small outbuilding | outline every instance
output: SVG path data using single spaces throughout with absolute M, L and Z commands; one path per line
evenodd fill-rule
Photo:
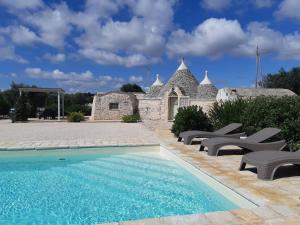
M 278 88 L 223 88 L 219 90 L 217 95 L 216 98 L 218 102 L 223 101 L 223 102 L 228 101 L 232 101 L 239 99 L 246 99 L 255 98 L 259 96 L 271 96 L 275 97 L 292 96 L 296 95 L 294 92 L 288 89 Z
M 94 96 L 92 110 L 91 120 L 121 120 L 123 115 L 132 115 L 137 113 L 138 111 L 138 101 L 135 94 L 126 92 L 116 91 L 112 91 L 114 92 L 109 92 L 104 94 L 102 93 L 98 93 Z

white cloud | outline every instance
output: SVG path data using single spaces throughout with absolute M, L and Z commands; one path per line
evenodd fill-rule
M 150 64 L 154 63 L 155 58 L 153 59 L 147 59 L 144 55 L 140 54 L 134 54 L 127 56 L 120 56 L 116 54 L 109 51 L 97 50 L 93 48 L 88 48 L 90 49 L 83 49 L 79 51 L 84 57 L 91 59 L 96 62 L 100 64 L 107 65 L 120 65 L 128 67 L 144 66 Z
M 234 20 L 230 20 L 222 19 L 211 18 L 206 20 L 202 23 L 197 26 L 190 34 L 181 29 L 176 31 L 171 34 L 169 42 L 167 45 L 168 54 L 171 56 L 181 56 L 188 55 L 201 56 L 218 57 L 222 55 L 227 52 L 231 51 L 234 47 L 244 42 L 246 38 L 245 34 L 242 29 L 238 21 Z
M 128 21 L 114 21 L 110 19 L 105 20 L 101 23 L 96 22 L 95 19 L 99 19 L 93 14 L 87 16 L 88 9 L 84 12 L 79 14 L 80 16 L 85 15 L 84 17 L 85 23 L 81 20 L 79 24 L 84 33 L 76 40 L 80 48 L 79 52 L 85 57 L 91 59 L 100 64 L 120 65 L 124 65 L 128 67 L 147 65 L 159 61 L 160 56 L 163 54 L 165 45 L 165 35 L 172 25 L 173 10 L 174 0 L 157 0 L 153 1 L 141 0 L 127 0 L 115 5 L 115 7 L 110 7 L 110 13 L 115 12 L 122 4 L 130 8 L 133 14 L 131 19 Z
M 67 56 L 63 53 L 51 54 L 48 53 L 44 55 L 44 58 L 49 60 L 53 63 L 60 63 L 65 61 L 66 57 Z
M 220 11 L 221 11 L 229 7 L 230 7 L 230 6 L 232 2 L 232 0 L 202 0 L 201 3 L 202 7 L 209 10 Z
M 300 60 L 300 33 L 295 33 L 287 34 L 285 35 L 278 31 L 271 29 L 267 24 L 263 23 L 254 22 L 249 24 L 246 31 L 247 41 L 239 46 L 235 49 L 234 49 L 233 53 L 238 55 L 255 56 L 255 49 L 258 44 L 262 54 L 271 54 L 278 58 L 285 60 Z
M 178 30 L 172 33 L 168 45 L 167 44 L 168 53 L 171 57 L 188 55 L 209 57 L 214 58 L 227 54 L 238 56 L 246 56 L 255 57 L 256 47 L 258 44 L 262 54 L 271 54 L 276 57 L 282 59 L 289 59 L 300 60 L 300 34 L 296 33 L 287 34 L 285 35 L 278 31 L 272 29 L 265 23 L 251 22 L 244 31 L 237 20 L 216 19 L 212 18 L 205 21 L 197 26 L 192 32 L 188 33 L 182 30 Z
M 143 77 L 141 76 L 135 76 L 133 75 L 129 77 L 129 82 L 134 83 L 139 83 L 143 81 Z
M 57 80 L 67 80 L 71 79 L 83 81 L 87 81 L 93 79 L 93 73 L 87 70 L 86 72 L 82 73 L 74 73 L 76 72 L 66 73 L 61 71 L 57 69 L 56 69 L 52 71 L 45 71 L 39 68 L 26 68 L 24 72 L 32 78 L 50 79 Z
M 255 0 L 255 2 L 254 2 L 256 7 L 259 8 L 267 8 L 272 7 L 273 3 L 273 0 Z
M 9 43 L 7 41 L 4 37 L 0 36 L 0 60 L 10 60 L 15 61 L 19 63 L 27 63 L 27 60 L 26 60 L 17 54 L 16 55 L 15 47 Z
M 43 5 L 43 2 L 40 0 L 0 0 L 0 5 L 2 5 L 12 10 L 19 10 L 30 9 L 34 9 Z
M 275 15 L 278 19 L 287 18 L 296 19 L 300 20 L 300 1 L 298 0 L 283 0 L 280 4 L 278 9 L 275 13 Z
M 18 26 L 13 25 L 5 28 L 0 28 L 0 31 L 1 33 L 6 35 L 11 38 L 12 42 L 13 42 L 20 45 L 29 45 L 34 43 L 40 41 L 40 38 L 32 31 L 29 28 L 22 25 L 18 25 Z
M 107 75 L 96 76 L 92 72 L 88 70 L 82 73 L 71 72 L 67 73 L 62 71 L 58 69 L 51 71 L 42 70 L 41 68 L 29 68 L 24 69 L 25 74 L 32 78 L 37 79 L 42 79 L 53 80 L 60 86 L 72 88 L 75 88 L 79 90 L 90 90 L 90 88 L 94 88 L 97 90 L 100 88 L 104 87 L 108 88 L 115 87 L 115 84 L 121 84 L 125 83 L 125 79 L 118 77 L 114 77 Z
M 258 45 L 263 53 L 278 53 L 279 49 L 283 47 L 284 43 L 283 42 L 284 37 L 283 36 L 280 32 L 272 30 L 272 29 L 267 26 L 267 24 L 263 23 L 256 22 L 252 22 L 247 26 L 247 30 L 245 32 L 245 36 L 247 36 L 247 39 L 241 44 L 237 46 L 236 47 L 233 51 L 235 54 L 240 55 L 244 55 L 248 56 L 255 55 L 256 47 Z
M 41 42 L 52 47 L 61 48 L 65 46 L 65 38 L 70 32 L 72 27 L 70 21 L 72 16 L 72 12 L 71 12 L 66 4 L 64 3 L 58 5 L 54 5 L 53 8 L 45 7 L 41 10 L 36 11 L 32 13 L 23 13 L 19 15 L 20 19 L 36 29 Z

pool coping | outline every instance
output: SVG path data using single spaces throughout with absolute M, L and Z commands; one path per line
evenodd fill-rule
M 167 151 L 167 155 L 171 155 L 172 159 L 170 160 L 173 160 L 189 171 L 192 175 L 197 177 L 199 179 L 204 180 L 202 181 L 211 187 L 222 195 L 226 194 L 221 192 L 223 191 L 227 192 L 227 190 L 224 190 L 224 188 L 236 195 L 235 198 L 242 198 L 244 202 L 245 201 L 246 201 L 250 202 L 244 204 L 249 204 L 249 206 L 240 206 L 240 208 L 249 208 L 258 207 L 261 205 L 260 204 L 250 197 L 246 196 L 234 188 L 226 184 L 215 177 L 214 177 L 205 171 L 200 168 L 195 167 L 194 165 L 178 155 L 176 153 L 169 150 L 163 145 L 159 145 L 161 146 L 161 150 L 159 151 Z M 187 169 L 187 165 L 197 172 L 200 173 L 200 176 L 192 171 L 188 167 Z M 214 188 L 216 187 L 212 186 L 216 184 L 208 184 L 211 183 L 217 183 L 216 185 L 220 187 Z M 200 178 L 207 178 L 211 181 L 207 181 Z M 234 201 L 232 201 L 236 204 L 240 204 L 242 203 L 237 203 Z M 223 190 L 218 190 L 219 188 Z M 186 165 L 183 164 L 185 163 Z
M 160 144 L 113 144 L 109 145 L 80 145 L 72 146 L 74 145 L 60 146 L 52 146 L 46 147 L 48 146 L 38 147 L 16 147 L 0 148 L 0 152 L 3 151 L 3 152 L 12 151 L 30 151 L 34 150 L 39 151 L 47 150 L 64 149 L 74 149 L 93 148 L 97 148 L 116 147 L 132 147 L 147 146 L 151 147 L 152 146 L 160 146 Z

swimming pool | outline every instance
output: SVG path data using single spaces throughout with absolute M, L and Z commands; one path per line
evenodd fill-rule
M 157 147 L 116 147 L 81 149 L 1 152 L 0 157 L 0 224 L 50 224 L 75 225 L 103 223 L 175 215 L 179 215 L 236 209 L 241 207 L 238 201 L 229 200 L 205 182 L 195 176 L 188 168 L 184 168 Z

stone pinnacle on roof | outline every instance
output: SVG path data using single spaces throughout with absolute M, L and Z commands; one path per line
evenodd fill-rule
M 200 85 L 211 84 L 213 83 L 209 80 L 208 76 L 208 72 L 206 69 L 205 74 L 205 76 L 203 80 L 201 81 Z
M 159 77 L 159 74 L 156 75 L 156 79 L 155 82 L 151 85 L 154 86 L 163 86 L 163 84 Z
M 177 71 L 182 70 L 187 70 L 188 68 L 185 63 L 184 60 L 184 58 L 182 58 L 181 63 L 177 70 Z

